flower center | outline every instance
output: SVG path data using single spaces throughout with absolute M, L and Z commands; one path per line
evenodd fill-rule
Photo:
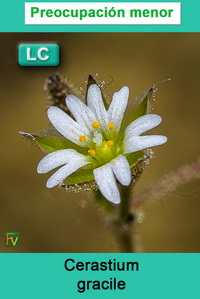
M 113 123 L 109 123 L 108 126 L 108 127 L 110 130 L 114 130 L 115 129 L 115 125 Z
M 87 141 L 86 140 L 86 136 L 85 135 L 81 135 L 80 137 L 79 135 L 78 141 L 83 142 Z
M 115 156 L 115 152 L 113 151 L 113 147 L 111 146 L 115 143 L 114 142 L 110 140 L 108 141 L 103 141 L 100 146 L 96 146 L 95 150 L 96 154 L 95 156 L 97 160 L 102 161 L 104 163 L 110 162 Z
M 93 122 L 92 127 L 95 128 L 95 129 L 100 127 L 100 123 L 98 121 L 94 121 L 96 122 Z

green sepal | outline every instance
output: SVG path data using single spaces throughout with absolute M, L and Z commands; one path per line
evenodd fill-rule
M 82 183 L 94 181 L 93 169 L 81 169 L 68 176 L 67 179 L 62 183 L 65 185 L 77 184 Z
M 130 166 L 130 167 L 134 166 L 137 162 L 145 158 L 145 154 L 144 151 L 137 151 L 139 152 L 130 153 L 132 154 L 125 155 L 127 159 Z
M 79 169 L 75 172 L 68 176 L 66 180 L 62 183 L 65 185 L 67 185 L 83 183 L 94 181 L 93 168 L 94 170 L 97 166 L 93 158 L 88 158 L 88 161 L 92 163 L 90 163 L 84 166 L 80 169 Z
M 33 134 L 22 132 L 20 132 L 21 135 L 30 140 L 34 143 L 39 146 L 39 147 L 43 152 L 48 153 L 63 149 L 74 149 L 83 154 L 87 154 L 87 150 L 78 146 L 62 136 L 59 132 L 54 129 L 45 129 L 37 133 L 33 133 Z
M 134 121 L 136 119 L 150 112 L 151 107 L 150 106 L 150 100 L 155 89 L 155 85 L 149 87 L 148 90 L 142 93 L 133 99 L 133 100 L 128 106 L 124 115 L 123 121 L 121 127 L 121 132 L 125 132 L 124 131 L 128 125 Z
M 40 137 L 36 135 L 33 135 L 35 140 L 41 149 L 46 152 L 52 152 L 63 149 L 72 148 L 74 147 L 66 140 L 63 140 L 56 137 Z

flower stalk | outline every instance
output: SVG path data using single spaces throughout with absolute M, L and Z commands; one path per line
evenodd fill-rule
M 112 229 L 113 233 L 115 236 L 121 252 L 135 252 L 134 243 L 134 232 L 135 218 L 133 212 L 132 210 L 131 212 L 131 202 L 133 187 L 131 183 L 129 186 L 125 187 L 126 186 L 122 186 L 120 187 L 121 199 L 122 199 L 121 204 L 117 206 L 116 213 L 116 219 L 112 224 Z

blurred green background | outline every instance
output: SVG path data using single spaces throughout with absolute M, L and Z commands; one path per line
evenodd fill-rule
M 109 85 L 107 90 L 111 94 L 125 85 L 129 86 L 131 98 L 147 88 L 152 84 L 167 78 L 173 79 L 158 86 L 153 112 L 163 116 L 163 123 L 153 132 L 168 136 L 168 143 L 155 149 L 155 157 L 145 171 L 137 185 L 135 192 L 139 192 L 168 172 L 186 163 L 192 162 L 199 156 L 200 108 L 199 90 L 200 82 L 200 33 L 56 33 L 32 34 L 20 33 L 10 34 L 0 34 L 1 44 L 0 50 L 1 122 L 1 156 L 0 179 L 1 183 L 0 202 L 0 252 L 119 252 L 115 241 L 106 225 L 105 219 L 93 201 L 90 193 L 84 192 L 77 194 L 65 192 L 56 188 L 48 190 L 44 185 L 49 175 L 37 175 L 36 170 L 37 164 L 44 154 L 38 149 L 30 145 L 19 135 L 17 131 L 36 132 L 48 126 L 48 122 L 45 111 L 46 103 L 45 94 L 42 88 L 45 78 L 57 71 L 71 79 L 78 87 L 83 85 L 88 73 L 99 73 L 99 78 L 109 83 L 112 75 L 113 83 Z M 200 252 L 200 181 L 194 181 L 181 188 L 163 201 L 155 203 L 142 211 L 144 218 L 142 223 L 137 227 L 145 252 Z M 61 48 L 61 63 L 59 67 L 20 67 L 17 62 L 17 45 L 22 42 L 57 42 Z M 17 248 L 5 248 L 5 232 L 21 232 L 21 246 Z

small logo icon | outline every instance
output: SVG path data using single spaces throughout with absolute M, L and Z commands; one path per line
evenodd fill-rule
M 20 245 L 20 233 L 18 232 L 7 232 L 5 236 L 5 243 L 6 247 L 19 247 Z

